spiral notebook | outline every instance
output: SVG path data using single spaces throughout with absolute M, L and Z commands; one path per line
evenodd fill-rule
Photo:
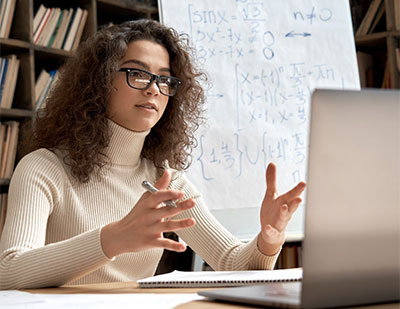
M 204 287 L 229 287 L 238 286 L 257 285 L 270 282 L 279 282 L 300 281 L 302 278 L 302 268 L 293 268 L 291 269 L 265 270 L 249 271 L 174 271 L 170 273 L 155 276 L 139 280 L 137 282 L 141 288 L 181 288 Z

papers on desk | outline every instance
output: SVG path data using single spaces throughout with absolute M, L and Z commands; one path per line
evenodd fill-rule
M 74 309 L 78 308 L 91 309 L 130 308 L 163 309 L 171 309 L 186 303 L 205 298 L 194 293 L 176 294 L 142 294 L 138 293 L 126 294 L 34 294 L 12 290 L 10 291 L 0 291 L 0 308 L 15 309 L 55 309 Z
M 269 270 L 251 271 L 196 271 L 192 272 L 174 271 L 169 273 L 138 280 L 137 282 L 141 288 L 153 288 L 172 287 L 176 288 L 209 287 L 221 287 L 240 286 L 261 284 L 269 282 L 277 282 L 300 281 L 302 278 L 302 268 L 294 268 L 290 269 Z

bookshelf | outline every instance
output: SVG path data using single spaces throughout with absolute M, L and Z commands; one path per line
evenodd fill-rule
M 362 87 L 387 88 L 400 88 L 400 4 L 400 0 L 350 0 L 351 4 L 356 47 L 358 56 L 362 55 L 361 60 L 359 56 L 359 66 L 360 72 L 364 72 L 366 79 Z M 380 16 L 379 9 L 374 11 L 369 8 L 375 6 L 380 2 L 382 12 Z M 364 27 L 367 20 L 367 26 L 364 31 L 360 31 L 364 20 Z M 368 22 L 373 29 L 368 29 Z
M 20 61 L 18 75 L 13 98 L 11 108 L 0 108 L 0 118 L 2 122 L 15 120 L 21 123 L 34 116 L 35 96 L 35 82 L 43 69 L 48 71 L 56 69 L 61 66 L 66 59 L 72 55 L 73 51 L 39 45 L 34 43 L 34 17 L 41 4 L 47 8 L 75 9 L 79 7 L 87 11 L 87 19 L 81 37 L 82 42 L 104 25 L 142 18 L 158 19 L 158 12 L 156 1 L 146 0 L 74 0 L 61 2 L 54 0 L 16 0 L 10 31 L 8 37 L 0 37 L 0 56 L 3 57 L 14 54 Z M 9 179 L 0 178 L 0 185 L 1 193 L 7 192 Z

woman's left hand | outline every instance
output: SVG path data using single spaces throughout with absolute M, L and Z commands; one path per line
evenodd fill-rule
M 302 201 L 300 197 L 306 186 L 305 182 L 298 183 L 293 189 L 282 195 L 278 196 L 276 185 L 276 168 L 275 164 L 271 163 L 267 166 L 266 176 L 267 190 L 262 204 L 260 216 L 261 224 L 261 232 L 258 238 L 258 248 L 263 254 L 271 256 L 275 254 L 279 251 L 285 240 L 285 230 L 292 216 Z

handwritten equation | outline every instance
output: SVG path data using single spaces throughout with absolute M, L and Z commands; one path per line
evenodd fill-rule
M 197 60 L 212 71 L 214 61 L 223 58 L 228 61 L 223 71 L 231 72 L 230 76 L 224 73 L 224 79 L 230 80 L 231 87 L 222 89 L 216 84 L 211 91 L 214 95 L 209 98 L 210 104 L 221 104 L 217 100 L 229 100 L 228 105 L 235 110 L 234 117 L 225 119 L 233 125 L 231 134 L 221 139 L 214 135 L 200 134 L 199 153 L 196 160 L 201 167 L 201 173 L 204 180 L 211 181 L 222 175 L 232 177 L 241 177 L 244 173 L 244 169 L 262 169 L 271 161 L 284 165 L 290 162 L 291 185 L 304 179 L 304 169 L 307 153 L 307 131 L 309 107 L 308 103 L 312 90 L 310 81 L 326 83 L 341 83 L 341 76 L 330 63 L 312 63 L 307 58 L 299 62 L 290 62 L 290 58 L 282 62 L 275 61 L 279 56 L 281 41 L 293 39 L 309 39 L 312 35 L 311 31 L 300 31 L 294 27 L 282 32 L 268 27 L 268 15 L 263 2 L 237 1 L 238 7 L 234 15 L 225 10 L 207 10 L 198 8 L 192 3 L 187 5 L 191 36 L 196 49 Z M 300 27 L 305 24 L 316 26 L 328 23 L 334 18 L 332 10 L 326 7 L 311 7 L 289 12 L 288 16 Z M 255 135 L 250 140 L 246 137 L 249 133 Z M 290 127 L 290 132 L 285 132 Z

